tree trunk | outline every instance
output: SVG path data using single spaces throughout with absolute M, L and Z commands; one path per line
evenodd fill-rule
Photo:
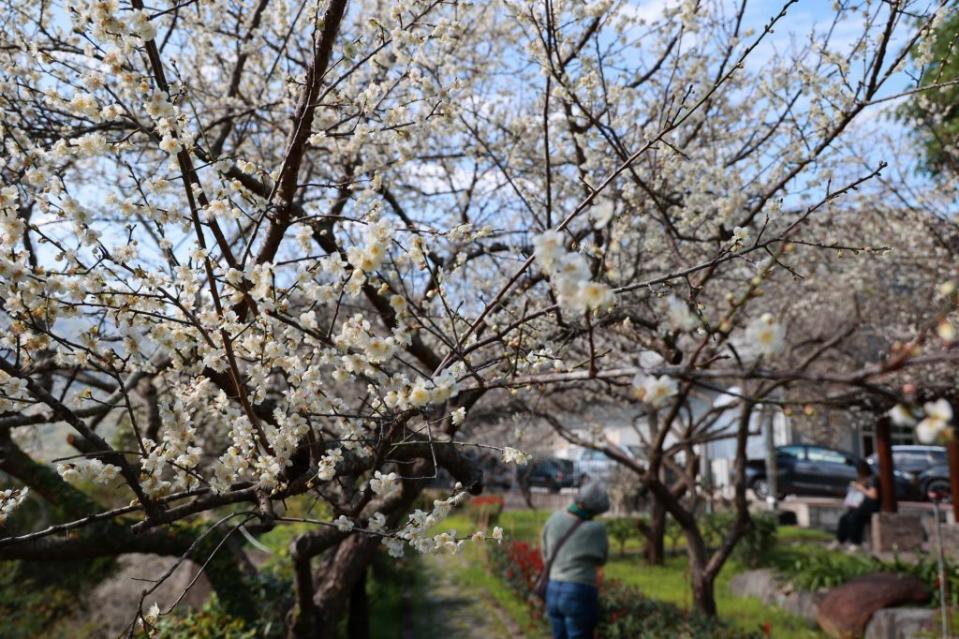
M 717 613 L 716 603 L 715 598 L 714 577 L 708 574 L 705 570 L 697 572 L 691 570 L 692 582 L 693 606 L 699 612 L 709 617 L 715 617 Z
M 666 525 L 666 509 L 654 495 L 651 494 L 650 522 L 648 526 L 644 526 L 645 530 L 641 529 L 646 539 L 643 553 L 646 561 L 649 565 L 662 565 L 664 561 L 664 541 Z
M 691 582 L 694 608 L 699 612 L 711 618 L 717 614 L 714 589 L 715 573 L 709 570 L 708 552 L 703 537 L 694 525 L 691 529 L 684 527 L 687 545 L 688 563 Z
M 349 639 L 369 639 L 369 611 L 367 589 L 367 581 L 368 569 L 361 574 L 354 586 L 350 598 L 349 612 L 347 630 L 347 635 Z

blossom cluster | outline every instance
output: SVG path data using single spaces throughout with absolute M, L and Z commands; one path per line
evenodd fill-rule
M 8 489 L 0 490 L 0 524 L 1 526 L 20 504 L 22 504 L 29 494 L 29 488 L 25 487 L 18 489 Z
M 676 380 L 666 375 L 657 376 L 638 373 L 632 381 L 632 393 L 635 398 L 648 404 L 654 408 L 662 408 L 678 392 L 678 384 Z
M 953 428 L 953 408 L 947 399 L 939 399 L 924 404 L 921 410 L 916 409 L 899 403 L 889 411 L 889 415 L 895 425 L 907 427 L 915 427 L 916 438 L 922 443 L 928 444 L 946 441 L 954 437 Z
M 407 545 L 422 554 L 455 554 L 463 548 L 467 538 L 458 537 L 455 529 L 435 534 L 429 534 L 431 530 L 445 519 L 456 505 L 461 504 L 469 495 L 458 486 L 449 498 L 434 500 L 432 509 L 428 512 L 418 509 L 409 514 L 406 523 L 397 530 L 386 530 L 386 518 L 381 512 L 374 512 L 368 517 L 365 532 L 380 535 L 384 546 L 392 557 L 403 557 Z M 485 542 L 488 538 L 501 543 L 503 539 L 503 529 L 495 526 L 489 536 L 483 531 L 477 531 L 468 537 L 472 542 Z M 356 522 L 341 514 L 331 524 L 341 532 L 350 533 L 357 529 Z M 382 480 L 386 477 L 381 475 L 374 480 Z
M 106 464 L 97 459 L 80 459 L 68 462 L 59 462 L 55 468 L 62 478 L 70 483 L 83 482 L 91 482 L 96 484 L 107 485 L 117 478 L 120 472 L 120 468 L 111 464 Z
M 582 253 L 566 250 L 563 235 L 560 231 L 547 231 L 533 238 L 534 255 L 541 268 L 550 275 L 551 284 L 556 292 L 559 303 L 563 308 L 573 313 L 582 314 L 590 311 L 610 307 L 615 301 L 615 296 L 611 288 L 605 283 L 595 281 L 587 259 Z

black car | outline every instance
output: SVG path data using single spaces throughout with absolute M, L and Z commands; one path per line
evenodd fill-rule
M 558 492 L 563 488 L 576 486 L 577 481 L 574 462 L 572 460 L 550 457 L 534 458 L 530 463 L 519 470 L 520 482 L 529 486 L 544 487 L 553 492 Z
M 893 464 L 896 470 L 915 477 L 935 466 L 947 464 L 947 450 L 944 446 L 921 445 L 892 445 Z M 876 470 L 878 462 L 878 454 L 874 453 L 867 458 L 868 463 Z
M 858 478 L 857 466 L 862 459 L 852 453 L 816 445 L 797 444 L 777 448 L 778 493 L 780 498 L 788 494 L 844 497 L 851 483 Z M 747 484 L 760 499 L 765 499 L 769 494 L 769 486 L 766 476 L 765 459 L 747 461 L 746 476 Z M 897 472 L 895 478 L 897 498 L 905 500 L 915 499 L 917 495 L 915 486 L 904 474 Z
M 925 500 L 929 490 L 933 489 L 948 494 L 949 488 L 947 450 L 942 446 L 920 445 L 894 445 L 892 448 L 893 464 L 897 475 L 902 475 L 913 484 L 917 497 Z M 878 472 L 878 454 L 874 454 L 866 458 L 874 472 Z
M 938 492 L 946 496 L 951 499 L 951 488 L 948 463 L 943 463 L 929 468 L 917 475 L 916 482 L 921 493 L 925 498 L 932 491 Z

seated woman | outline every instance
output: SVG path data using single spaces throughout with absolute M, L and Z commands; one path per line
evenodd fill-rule
M 849 550 L 858 549 L 862 543 L 864 530 L 874 512 L 878 512 L 880 503 L 878 482 L 872 471 L 871 467 L 864 461 L 860 461 L 858 465 L 858 480 L 851 483 L 852 487 L 862 493 L 863 499 L 859 505 L 843 514 L 840 518 L 836 542 L 833 543 L 833 548 L 846 543 Z

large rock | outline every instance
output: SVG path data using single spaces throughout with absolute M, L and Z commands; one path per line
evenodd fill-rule
M 836 639 L 857 639 L 862 637 L 867 624 L 876 611 L 886 607 L 904 604 L 919 604 L 927 602 L 930 597 L 930 592 L 924 583 L 914 576 L 888 572 L 868 575 L 855 579 L 829 591 L 819 606 L 817 616 L 818 623 L 825 632 Z
M 803 617 L 812 628 L 816 626 L 816 613 L 819 603 L 824 595 L 821 593 L 796 590 L 788 583 L 781 583 L 772 569 L 759 569 L 743 572 L 733 577 L 729 585 L 730 592 L 737 596 L 757 598 L 767 605 L 774 605 L 790 613 Z
M 732 593 L 738 596 L 754 597 L 770 604 L 772 596 L 780 587 L 775 572 L 771 569 L 756 569 L 742 572 L 734 576 L 730 582 L 729 588 Z
M 125 554 L 117 560 L 117 570 L 91 590 L 85 597 L 85 613 L 80 621 L 98 629 L 92 636 L 107 638 L 116 637 L 124 632 L 135 617 L 141 593 L 153 585 L 152 580 L 157 580 L 176 564 L 178 558 L 149 554 Z M 198 564 L 185 559 L 153 594 L 148 595 L 144 603 L 144 611 L 156 602 L 164 612 L 183 595 L 178 604 L 181 608 L 200 608 L 211 594 L 210 583 Z M 199 578 L 190 586 L 199 571 Z

